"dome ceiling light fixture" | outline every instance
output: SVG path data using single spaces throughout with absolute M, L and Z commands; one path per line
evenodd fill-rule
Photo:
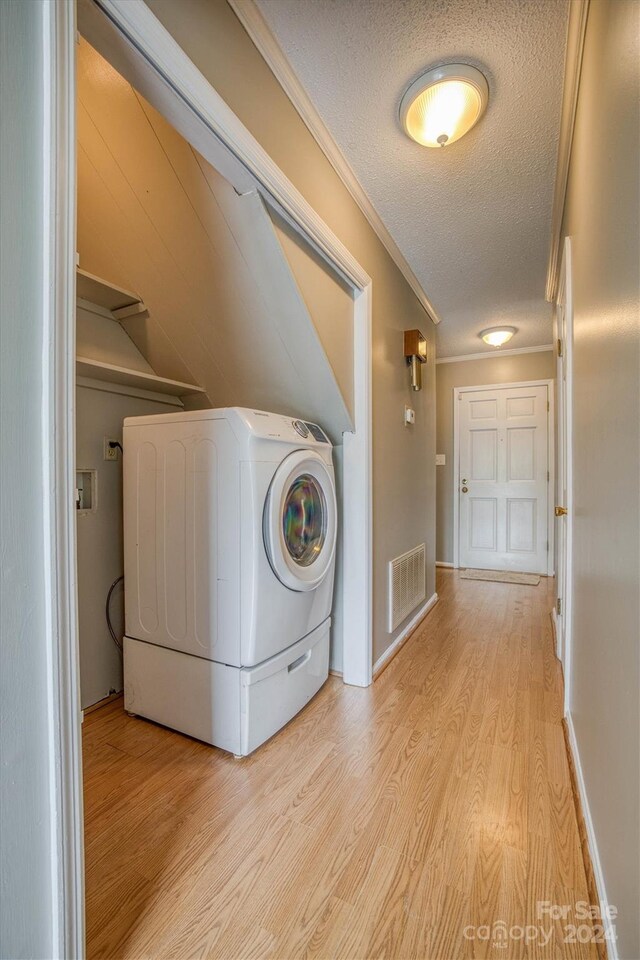
M 486 329 L 480 332 L 479 337 L 487 344 L 494 347 L 499 348 L 511 339 L 513 335 L 517 332 L 517 328 L 510 326 L 500 326 Z
M 411 84 L 403 96 L 400 107 L 400 120 L 407 135 L 419 144 L 433 148 L 448 146 L 461 138 L 476 124 L 486 109 L 488 98 L 488 84 L 483 74 L 477 69 L 469 65 L 456 63 L 439 66 L 424 73 Z

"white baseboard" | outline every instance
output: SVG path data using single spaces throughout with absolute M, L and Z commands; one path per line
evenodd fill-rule
M 577 741 L 571 713 L 567 712 L 565 719 L 572 753 L 580 799 L 587 835 L 590 856 L 593 868 L 603 926 L 607 929 L 611 923 L 607 920 L 609 903 L 606 893 L 602 865 L 600 860 L 597 842 L 589 805 Z M 611 938 L 606 941 L 608 960 L 619 960 L 617 941 L 615 937 L 615 922 L 613 922 L 613 929 Z
M 435 564 L 436 567 L 447 568 L 455 569 L 455 568 L 454 564 L 450 562 L 440 561 L 436 561 Z
M 557 609 L 554 604 L 550 612 L 550 616 L 552 625 L 553 633 L 554 651 L 556 658 L 559 658 L 558 641 L 558 620 Z
M 373 669 L 373 675 L 374 679 L 386 662 L 394 656 L 405 641 L 419 623 L 426 615 L 438 600 L 438 594 L 434 593 L 424 604 L 401 632 L 391 645 L 383 653 L 374 664 Z

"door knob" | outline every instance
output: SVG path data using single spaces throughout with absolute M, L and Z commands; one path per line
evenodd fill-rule
M 468 491 L 468 487 L 466 486 L 462 486 L 462 488 L 461 488 L 463 493 L 467 493 Z
M 567 515 L 568 511 L 566 507 L 560 506 L 556 506 L 555 509 L 555 517 L 559 517 Z

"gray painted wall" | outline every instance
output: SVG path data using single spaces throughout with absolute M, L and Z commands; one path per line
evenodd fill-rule
M 424 540 L 427 547 L 427 597 L 435 591 L 435 381 L 433 368 L 435 329 L 417 299 L 240 24 L 225 0 L 147 0 L 148 5 L 255 137 L 373 278 L 373 582 L 374 588 L 373 637 L 374 659 L 379 657 L 402 629 L 401 624 L 393 635 L 387 632 L 387 591 L 388 561 Z M 419 327 L 429 340 L 429 361 L 421 394 L 412 394 L 403 357 L 403 330 Z M 412 428 L 403 427 L 404 403 L 416 408 L 416 425 Z
M 103 460 L 103 437 L 122 440 L 122 425 L 125 417 L 176 412 L 178 408 L 148 400 L 80 386 L 77 389 L 76 454 L 78 469 L 96 469 L 98 476 L 98 498 L 96 512 L 77 515 L 78 592 L 81 704 L 84 709 L 105 697 L 113 690 L 120 691 L 122 687 L 122 659 L 108 632 L 105 615 L 105 600 L 110 585 L 123 571 L 122 459 L 112 462 Z M 123 594 L 120 586 L 114 590 L 111 608 L 114 627 L 120 637 L 123 632 Z
M 570 707 L 608 898 L 618 909 L 619 956 L 628 960 L 640 957 L 639 716 L 640 583 L 639 442 L 640 303 L 639 182 L 639 48 L 640 7 L 635 0 L 601 0 L 590 4 L 563 233 L 572 237 L 574 310 L 574 617 Z
M 95 511 L 77 514 L 78 613 L 81 707 L 86 708 L 113 692 L 122 690 L 122 659 L 108 631 L 105 615 L 106 595 L 111 584 L 123 571 L 122 459 L 105 462 L 103 454 L 104 437 L 121 441 L 124 417 L 175 412 L 180 406 L 124 395 L 113 391 L 108 384 L 101 383 L 94 388 L 78 385 L 76 393 L 76 463 L 79 470 L 97 470 L 97 506 Z M 76 343 L 77 355 L 145 372 L 154 372 L 119 324 L 79 306 L 77 310 Z M 114 591 L 111 605 L 113 625 L 120 637 L 123 631 L 123 592 L 118 586 Z
M 446 465 L 436 467 L 437 502 L 436 511 L 437 542 L 436 557 L 439 562 L 453 563 L 453 518 L 454 500 L 453 479 L 454 475 L 453 404 L 453 391 L 455 387 L 475 386 L 555 378 L 555 361 L 552 351 L 506 356 L 497 353 L 482 359 L 438 364 L 436 368 L 437 420 L 437 454 L 444 453 L 446 457 Z
M 44 217 L 42 188 L 44 143 L 43 2 L 6 0 L 0 4 L 0 176 L 1 198 L 0 227 L 0 426 L 2 457 L 2 481 L 0 489 L 0 519 L 2 552 L 0 622 L 0 767 L 0 836 L 3 849 L 0 868 L 0 955 L 4 958 L 51 958 L 54 952 L 50 768 L 51 758 L 48 693 L 49 650 L 45 612 L 45 520 L 43 516 L 42 381 L 43 350 L 42 249 Z

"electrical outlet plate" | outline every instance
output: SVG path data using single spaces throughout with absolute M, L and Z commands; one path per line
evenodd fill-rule
M 407 426 L 415 424 L 415 410 L 405 405 L 404 420 L 405 426 Z
M 77 516 L 86 516 L 97 511 L 97 471 L 94 469 L 78 469 L 76 472 L 76 512 Z
M 104 437 L 103 442 L 103 459 L 106 461 L 118 461 L 120 452 L 119 447 L 110 447 L 109 443 L 119 443 L 118 439 L 112 438 Z

